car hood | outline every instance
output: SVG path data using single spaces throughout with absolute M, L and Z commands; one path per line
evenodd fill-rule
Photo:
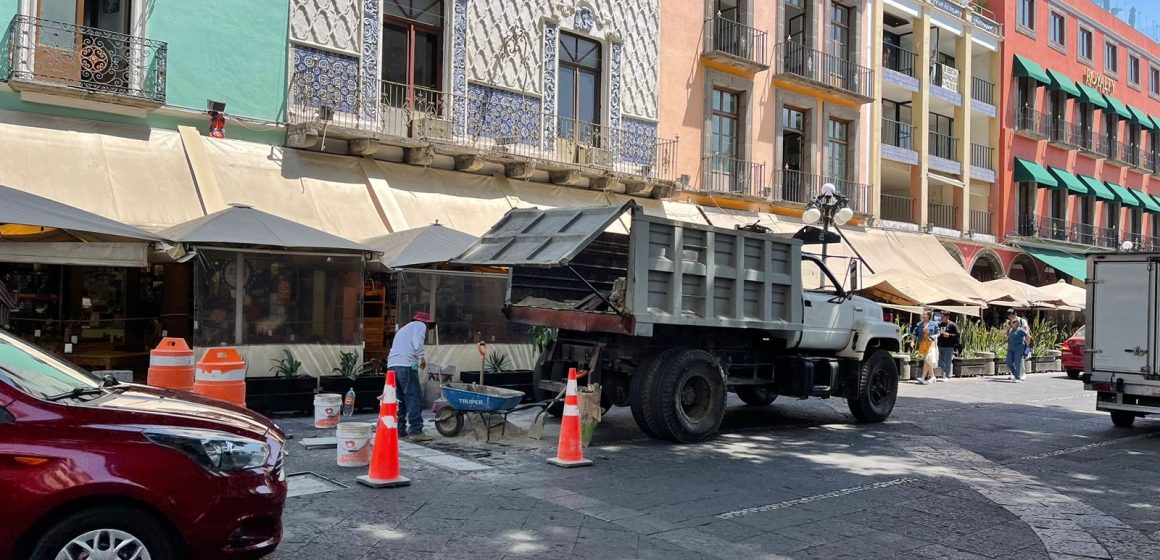
M 131 384 L 123 384 L 116 387 L 110 395 L 76 405 L 78 409 L 88 409 L 93 412 L 110 413 L 124 415 L 118 420 L 125 423 L 164 425 L 216 429 L 263 440 L 270 436 L 284 442 L 284 437 L 280 429 L 269 419 L 243 408 L 219 401 L 204 398 L 191 393 Z

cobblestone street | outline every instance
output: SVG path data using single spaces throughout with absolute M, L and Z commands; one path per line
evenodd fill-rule
M 855 426 L 841 400 L 778 401 L 766 409 L 752 409 L 732 400 L 721 438 L 704 444 L 681 446 L 642 438 L 626 409 L 614 409 L 601 426 L 585 455 L 597 461 L 592 469 L 562 470 L 544 464 L 555 442 L 550 429 L 542 442 L 514 436 L 489 445 L 468 437 L 402 445 L 402 472 L 415 482 L 405 489 L 372 490 L 353 484 L 362 469 L 338 469 L 332 449 L 308 451 L 292 442 L 288 473 L 310 472 L 337 482 L 330 491 L 293 496 L 286 506 L 285 539 L 274 559 L 569 558 L 730 558 L 1079 558 L 1152 559 L 1160 557 L 1160 487 L 1155 484 L 1160 438 L 1160 421 L 1142 420 L 1131 430 L 1114 429 L 1107 415 L 1094 412 L 1094 396 L 1060 374 L 1038 374 L 1020 386 L 997 378 L 959 379 L 924 387 L 905 382 L 893 418 L 883 425 Z M 302 418 L 282 422 L 296 440 L 323 434 Z M 313 491 L 294 475 L 293 494 Z

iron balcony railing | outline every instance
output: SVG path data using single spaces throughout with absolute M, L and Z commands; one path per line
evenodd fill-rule
M 1017 130 L 1030 133 L 1039 137 L 1048 138 L 1051 136 L 1053 116 L 1033 110 L 1025 107 L 1017 110 L 1015 117 L 1016 121 L 1015 126 Z
M 886 119 L 882 119 L 882 134 L 883 142 L 889 145 L 907 149 L 913 150 L 913 126 L 907 123 Z
M 915 68 L 917 64 L 917 54 L 892 44 L 883 43 L 883 67 L 893 70 L 911 77 L 916 77 Z
M 1090 224 L 1069 221 L 1059 218 L 1021 215 L 1018 224 L 1017 235 L 1057 241 L 1081 244 L 1110 249 L 1118 248 L 1119 243 L 1119 234 L 1117 229 L 1100 227 Z
M 993 83 L 978 77 L 972 77 L 971 96 L 972 100 L 983 102 L 994 106 L 994 89 L 995 87 Z
M 989 211 L 970 210 L 970 226 L 969 231 L 976 234 L 993 235 L 991 220 L 991 215 Z
M 767 35 L 765 31 L 744 25 L 738 22 L 721 17 L 716 17 L 705 21 L 706 44 L 710 50 L 724 53 L 762 65 L 767 64 Z
M 1074 147 L 1082 147 L 1085 136 L 1084 130 L 1080 125 L 1068 122 L 1058 117 L 1053 116 L 1051 119 L 1051 126 L 1049 138 L 1051 142 L 1065 146 Z
M 958 208 L 952 205 L 942 204 L 940 203 L 928 202 L 928 223 L 936 227 L 951 229 L 955 229 L 955 221 Z
M 868 185 L 840 178 L 811 174 L 795 170 L 783 169 L 774 171 L 774 189 L 772 195 L 772 200 L 805 204 L 809 202 L 821 192 L 822 185 L 829 183 L 834 185 L 837 191 L 847 197 L 849 207 L 856 212 L 867 213 L 868 209 L 870 187 Z
M 873 77 L 873 70 L 838 56 L 826 53 L 796 42 L 790 41 L 779 43 L 776 49 L 775 66 L 777 74 L 793 74 L 822 85 L 841 90 L 866 98 L 872 97 Z
M 951 136 L 931 131 L 929 134 L 929 154 L 941 158 L 962 163 L 959 154 L 959 139 Z
M 163 105 L 166 98 L 167 46 L 165 42 L 89 27 L 80 26 L 17 14 L 12 20 L 0 46 L 0 81 L 35 83 L 70 88 Z
M 1136 166 L 1139 162 L 1139 150 L 1134 146 L 1128 143 L 1118 141 L 1109 139 L 1107 154 L 1110 158 L 1116 161 Z
M 765 164 L 736 159 L 726 154 L 710 154 L 702 159 L 705 178 L 703 190 L 711 192 L 728 193 L 758 197 L 768 198 L 769 194 L 765 184 Z
M 885 220 L 899 222 L 913 222 L 913 197 L 883 194 L 881 196 L 881 218 Z
M 1152 151 L 1149 155 L 1149 168 L 1153 174 L 1160 175 L 1160 152 Z
M 970 164 L 975 167 L 986 169 L 994 171 L 994 148 L 988 146 L 972 143 L 970 147 Z

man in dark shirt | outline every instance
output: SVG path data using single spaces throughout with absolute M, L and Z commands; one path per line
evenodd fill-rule
M 939 381 L 944 381 L 952 375 L 953 359 L 955 351 L 960 341 L 960 336 L 959 329 L 955 323 L 950 320 L 948 313 L 942 312 L 939 326 L 940 332 L 937 342 L 939 353 L 939 367 L 941 370 L 941 376 L 936 379 Z

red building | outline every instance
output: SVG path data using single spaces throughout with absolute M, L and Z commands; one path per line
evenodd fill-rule
M 1058 277 L 1084 278 L 1083 255 L 1094 251 L 1160 250 L 1160 46 L 1089 0 L 990 0 L 987 4 L 1003 25 L 1000 107 L 999 175 L 998 236 L 1040 262 L 1029 266 L 1027 257 L 1007 253 L 1000 259 L 1024 259 L 1018 267 L 1029 282 L 1041 285 Z M 1012 262 L 1003 262 L 1003 270 L 1012 270 Z

